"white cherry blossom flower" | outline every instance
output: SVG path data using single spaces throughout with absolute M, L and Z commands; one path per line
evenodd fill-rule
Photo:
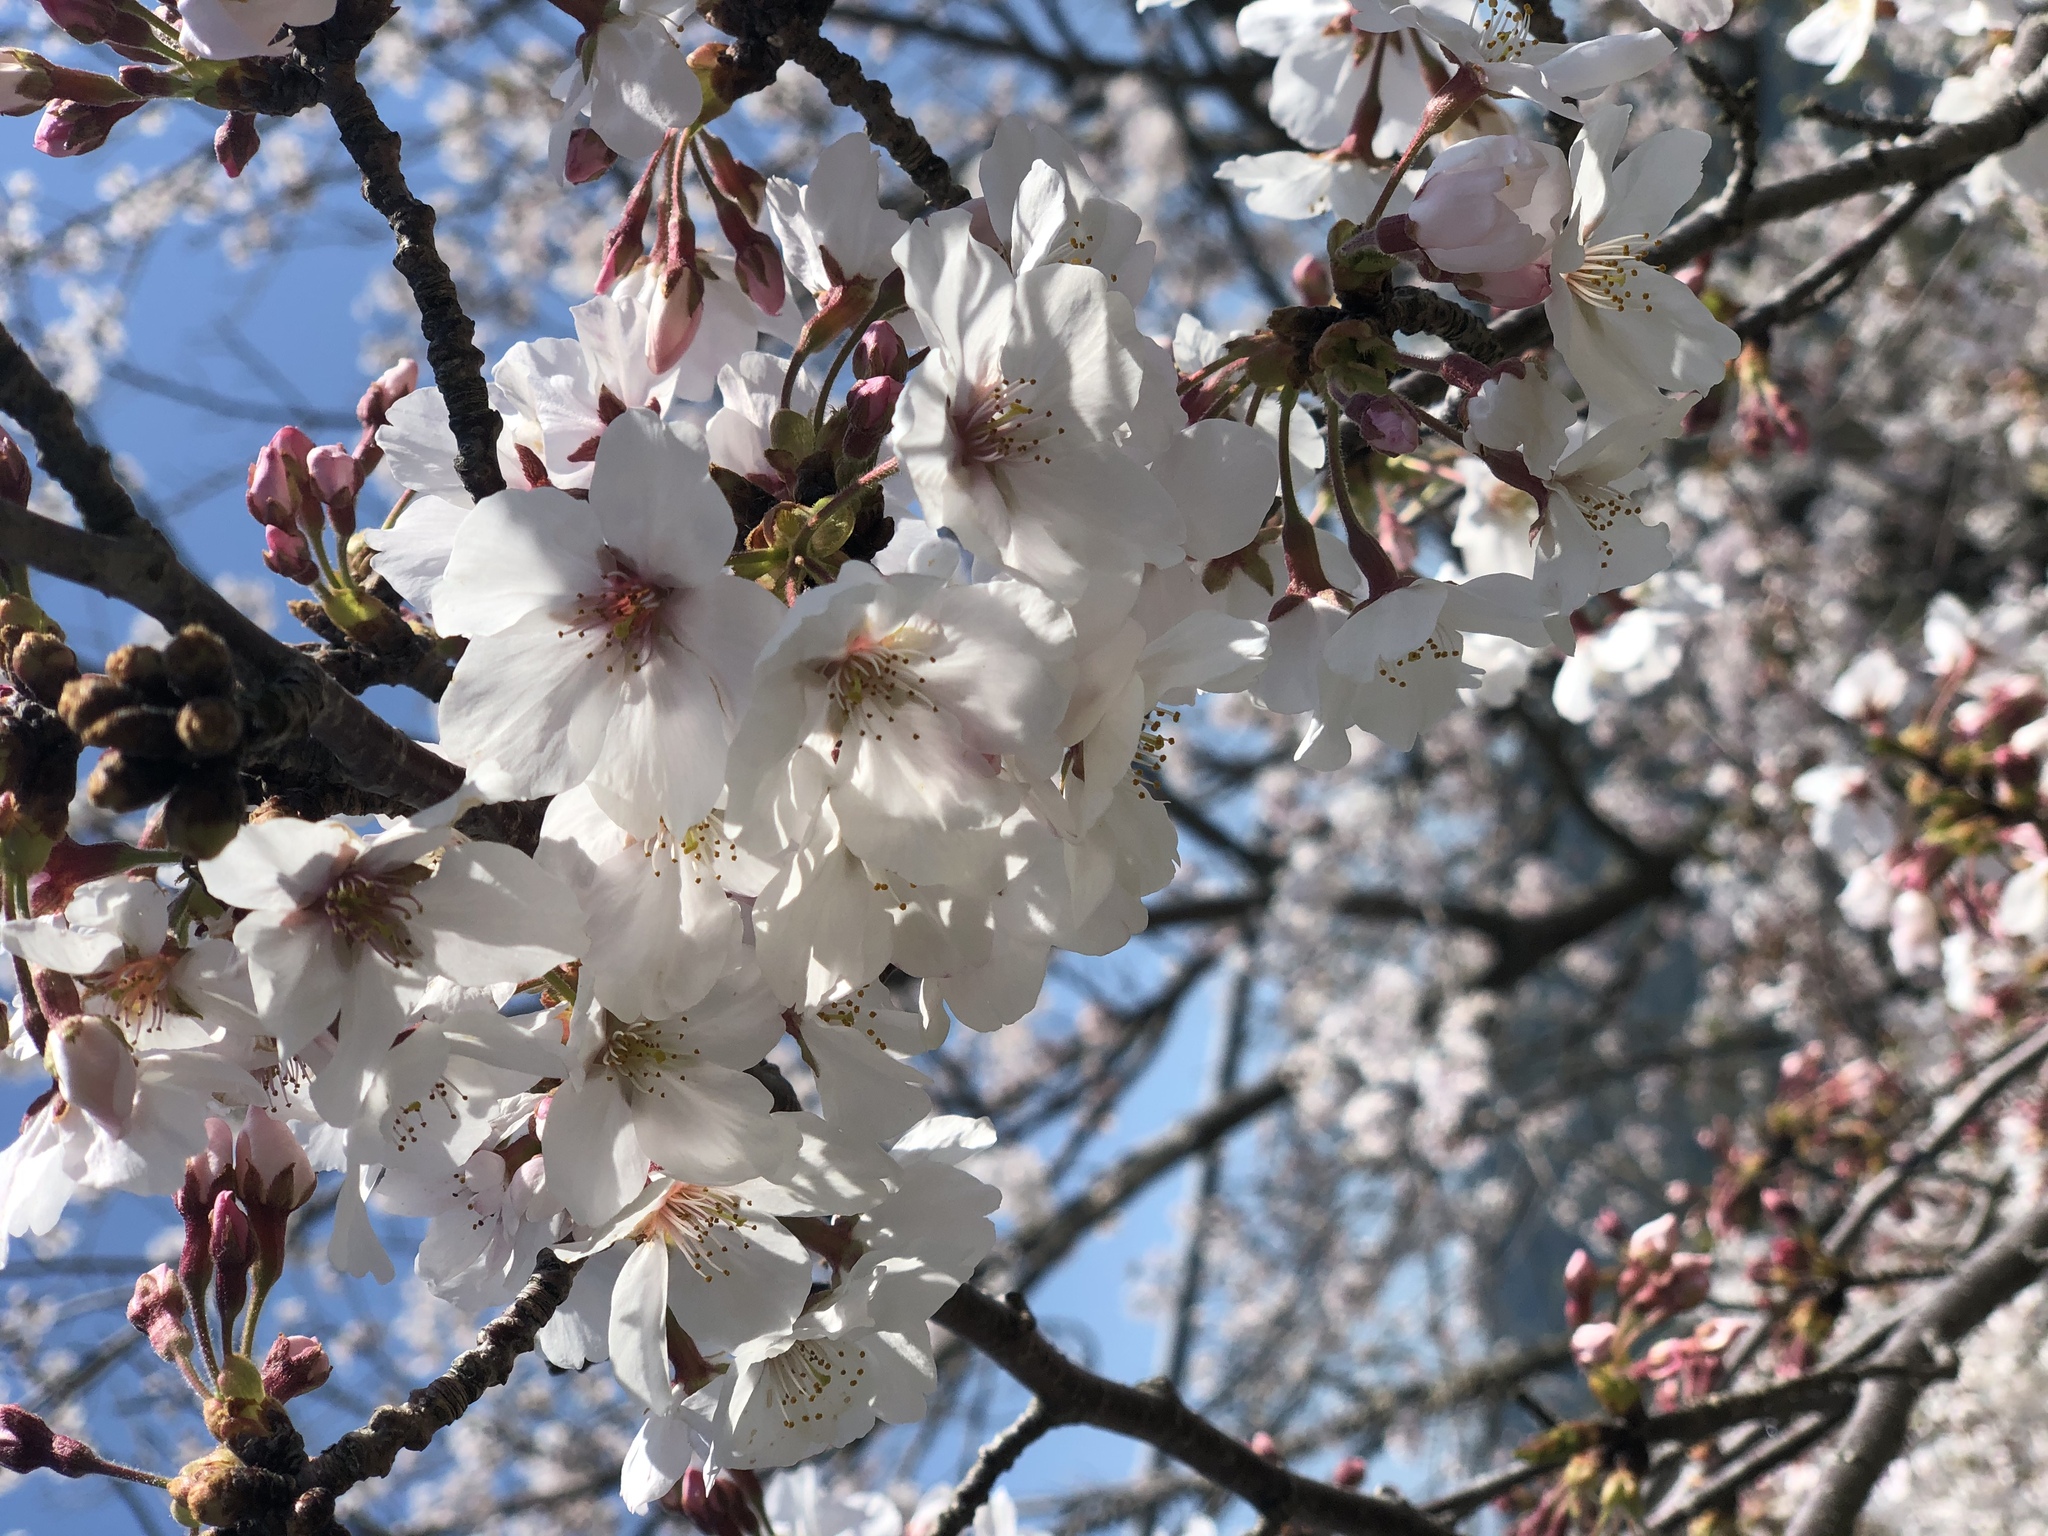
M 1571 149 L 1574 203 L 1552 255 L 1553 288 L 1544 303 L 1558 351 L 1590 400 L 1597 421 L 1640 412 L 1660 393 L 1706 392 L 1720 382 L 1741 343 L 1682 282 L 1645 262 L 1658 236 L 1697 187 L 1709 137 L 1694 129 L 1667 129 L 1651 136 L 1617 165 L 1616 161 L 1631 113 L 1628 107 L 1612 106 L 1593 112 Z
M 911 230 L 898 247 L 908 302 L 933 350 L 912 374 L 897 407 L 896 443 L 929 523 L 953 533 L 978 560 L 996 562 L 1039 583 L 1063 601 L 1078 599 L 1093 572 L 1168 563 L 1180 556 L 1171 501 L 1144 466 L 1170 431 L 1170 394 L 1145 390 L 1148 370 L 1158 377 L 1166 359 L 1138 330 L 1130 306 L 1097 270 L 1055 263 L 1012 275 L 1000 257 L 972 238 L 967 212 L 955 209 Z
M 551 488 L 499 493 L 463 522 L 435 605 L 444 629 L 472 637 L 440 707 L 443 746 L 461 762 L 498 765 L 512 794 L 551 795 L 585 781 L 607 814 L 638 835 L 690 828 L 712 808 L 724 778 L 726 739 L 746 700 L 753 664 L 783 613 L 771 595 L 725 571 L 734 531 L 727 505 L 708 477 L 706 453 L 694 428 L 660 423 L 650 412 L 630 411 L 611 424 L 601 441 L 588 501 Z
M 332 1026 L 338 1049 L 316 1072 L 312 1101 L 330 1124 L 350 1124 L 362 1104 L 369 1076 L 407 1022 L 408 1005 L 437 973 L 469 987 L 520 981 L 574 956 L 583 941 L 582 923 L 569 890 L 518 851 L 500 844 L 465 842 L 451 848 L 452 826 L 404 821 L 366 838 L 339 821 L 310 823 L 283 816 L 246 825 L 220 856 L 199 865 L 208 889 L 217 899 L 247 911 L 235 927 L 235 943 L 246 958 L 261 1026 L 289 1056 L 301 1053 Z
M 0 921 L 0 946 L 32 964 L 74 976 L 87 1012 L 116 1022 L 132 1046 L 142 1050 L 192 1049 L 218 1041 L 226 1031 L 253 1035 L 258 1027 L 246 970 L 233 945 L 219 938 L 199 938 L 182 947 L 169 932 L 169 894 L 153 880 L 116 877 L 83 884 L 60 916 Z
M 820 150 L 809 185 L 801 187 L 785 177 L 770 178 L 763 196 L 767 214 L 791 274 L 823 304 L 834 291 L 858 282 L 877 284 L 897 265 L 892 250 L 905 231 L 901 216 L 879 204 L 880 153 L 863 133 L 851 132 Z
M 779 1332 L 793 1325 L 809 1294 L 813 1262 L 801 1243 L 770 1216 L 755 1212 L 751 1199 L 735 1189 L 663 1179 L 655 1181 L 589 1240 L 556 1247 L 562 1257 L 581 1258 L 622 1244 L 627 1250 L 610 1293 L 607 1354 L 620 1383 L 647 1407 L 662 1410 L 674 1400 L 666 1332 L 671 1317 L 704 1355 L 729 1350 L 759 1335 Z
M 630 161 L 643 162 L 660 148 L 665 133 L 689 127 L 702 109 L 702 91 L 668 13 L 675 8 L 645 0 L 623 0 L 618 9 L 586 36 L 578 55 L 554 83 L 552 94 L 564 104 L 551 138 L 552 160 L 559 175 L 564 166 L 570 133 L 580 116 L 587 114 L 593 131 L 617 154 Z
M 1635 586 L 1669 565 L 1669 531 L 1644 520 L 1634 492 L 1644 460 L 1676 431 L 1690 400 L 1663 401 L 1602 425 L 1581 421 L 1568 396 L 1537 366 L 1521 377 L 1506 372 L 1481 387 L 1469 406 L 1468 447 L 1516 452 L 1545 495 L 1537 526 L 1539 555 L 1532 572 L 1551 613 L 1573 612 L 1594 594 Z
M 1012 580 L 965 587 L 932 577 L 884 576 L 851 562 L 834 585 L 803 593 L 757 669 L 754 700 L 732 748 L 729 823 L 741 844 L 768 856 L 807 837 L 809 821 L 829 797 L 844 844 L 855 857 L 923 883 L 950 884 L 986 878 L 999 863 L 999 829 L 1020 802 L 1021 788 L 998 766 L 1004 757 L 1024 758 L 1050 774 L 1059 748 L 1051 739 L 1073 685 L 1073 623 L 1038 589 Z M 763 922 L 775 903 L 765 891 L 755 920 Z M 878 966 L 852 979 L 856 985 L 880 971 Z
M 1412 747 L 1419 733 L 1457 707 L 1459 691 L 1479 685 L 1483 675 L 1463 660 L 1463 635 L 1468 632 L 1498 634 L 1536 646 L 1548 642 L 1543 609 L 1533 583 L 1510 575 L 1493 575 L 1455 584 L 1427 579 L 1416 580 L 1358 606 L 1325 645 L 1315 717 L 1295 756 L 1315 768 L 1343 766 L 1351 753 L 1346 728 L 1358 725 L 1400 751 Z
M 650 1162 L 676 1178 L 716 1185 L 774 1173 L 795 1150 L 799 1135 L 789 1116 L 773 1116 L 770 1092 L 745 1071 L 764 1057 L 784 1032 L 781 1008 L 752 973 L 738 972 L 721 981 L 696 1005 L 678 1017 L 622 1021 L 591 1002 L 580 1002 L 573 1014 L 569 1042 L 574 1064 L 551 1098 L 541 1137 L 551 1188 L 577 1220 L 607 1221 L 643 1190 Z
M 1879 11 L 1879 0 L 1823 0 L 1820 5 L 1808 13 L 1787 32 L 1783 43 L 1787 55 L 1803 63 L 1831 66 L 1825 83 L 1839 83 L 1851 74 L 1866 51 L 1875 32 Z
M 1330 216 L 1363 221 L 1378 204 L 1389 171 L 1357 157 L 1283 150 L 1234 157 L 1219 164 L 1216 178 L 1243 191 L 1249 210 L 1269 217 L 1294 220 Z M 1384 211 L 1390 216 L 1406 212 L 1412 201 L 1412 192 L 1405 182 L 1395 190 Z
M 1350 0 L 1254 0 L 1237 11 L 1236 32 L 1240 47 L 1276 58 L 1268 110 L 1275 124 L 1310 150 L 1330 148 L 1345 138 L 1369 79 L 1369 47 L 1353 28 Z
M 1437 154 L 1407 211 L 1409 235 L 1436 266 L 1450 273 L 1505 273 L 1547 256 L 1558 234 L 1571 195 L 1565 156 L 1553 146 L 1512 134 L 1484 136 L 1448 146 Z
M 741 959 L 742 910 L 726 893 L 732 889 L 754 895 L 771 871 L 743 855 L 723 833 L 718 813 L 676 833 L 660 827 L 649 839 L 635 838 L 606 815 L 586 786 L 555 796 L 543 819 L 537 862 L 559 874 L 576 891 L 592 935 L 583 955 L 579 986 L 588 988 L 602 1005 L 624 1018 L 667 1018 L 692 1006 Z
M 1015 273 L 1051 263 L 1078 265 L 1102 272 L 1113 290 L 1137 304 L 1145 297 L 1156 256 L 1155 243 L 1141 239 L 1142 221 L 1135 211 L 1104 194 L 1087 172 L 1072 144 L 1049 124 L 1013 114 L 999 121 L 992 143 L 979 162 L 978 171 L 990 226 L 1005 246 L 1008 260 Z
M 927 1329 L 921 1324 L 913 1334 L 858 1327 L 834 1333 L 826 1320 L 816 1313 L 803 1316 L 788 1331 L 751 1340 L 734 1351 L 734 1370 L 721 1381 L 710 1456 L 711 1465 L 763 1468 L 786 1467 L 859 1438 L 877 1422 L 908 1423 L 920 1418 L 935 1379 Z
M 1386 33 L 1414 27 L 1435 41 L 1455 64 L 1472 70 L 1486 93 L 1524 97 L 1551 112 L 1577 119 L 1582 116 L 1579 103 L 1588 102 L 1610 87 L 1648 72 L 1673 53 L 1673 44 L 1657 30 L 1610 34 L 1569 45 L 1537 41 L 1530 32 L 1531 12 L 1515 0 L 1475 0 L 1468 21 L 1432 4 L 1405 4 L 1390 9 L 1379 0 L 1352 0 L 1353 24 L 1363 32 Z

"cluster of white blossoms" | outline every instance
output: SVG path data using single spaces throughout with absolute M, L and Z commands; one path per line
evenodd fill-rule
M 1672 53 L 1656 30 L 1565 46 L 1530 39 L 1527 14 L 1489 3 L 1471 20 L 1368 0 L 1257 0 L 1239 19 L 1246 45 L 1279 54 L 1274 116 L 1313 151 L 1225 168 L 1269 212 L 1350 214 L 1333 249 L 1337 293 L 1250 337 L 1215 338 L 1189 319 L 1169 347 L 1140 327 L 1155 252 L 1054 131 L 1012 118 L 982 158 L 973 202 L 908 222 L 880 204 L 878 152 L 857 134 L 827 148 L 809 185 L 761 180 L 704 128 L 723 109 L 685 53 L 680 11 L 626 0 L 596 17 L 560 87 L 562 165 L 602 152 L 648 163 L 570 337 L 514 346 L 494 370 L 505 491 L 473 501 L 437 391 L 396 399 L 376 446 L 407 494 L 391 520 L 347 544 L 459 658 L 438 709 L 439 747 L 468 777 L 448 803 L 380 824 L 263 814 L 173 882 L 141 871 L 43 882 L 0 939 L 36 979 L 54 1082 L 0 1162 L 5 1235 L 48 1233 L 75 1188 L 166 1192 L 240 1120 L 279 1121 L 342 1187 L 330 1256 L 347 1273 L 393 1275 L 372 1212 L 426 1219 L 414 1266 L 436 1293 L 475 1308 L 513 1296 L 544 1247 L 588 1262 L 540 1346 L 561 1367 L 605 1360 L 648 1415 L 623 1474 L 627 1502 L 643 1508 L 697 1468 L 783 1467 L 920 1412 L 934 1379 L 929 1319 L 992 1248 L 995 1191 L 962 1166 L 994 1140 L 989 1124 L 936 1113 L 914 1056 L 1032 1010 L 1055 950 L 1100 956 L 1127 943 L 1178 862 L 1159 777 L 1183 712 L 1215 692 L 1302 717 L 1301 761 L 1341 766 L 1361 731 L 1403 750 L 1498 671 L 1517 687 L 1534 655 L 1574 648 L 1574 614 L 1666 567 L 1669 540 L 1633 497 L 1650 457 L 1739 351 L 1690 286 L 1653 265 L 1658 237 L 1699 186 L 1707 136 L 1667 129 L 1626 149 L 1630 112 L 1599 97 Z M 1399 341 L 1361 320 L 1399 263 L 1487 303 L 1544 306 L 1555 353 L 1491 366 L 1437 356 L 1453 404 L 1432 415 L 1386 389 Z M 1478 498 L 1452 562 L 1420 575 L 1358 517 L 1350 458 L 1407 456 L 1428 430 L 1521 501 Z M 323 5 L 189 0 L 185 23 L 216 57 L 233 52 L 219 12 L 260 52 Z M 460 833 L 467 811 L 503 800 L 547 802 L 534 853 Z M 1583 122 L 1567 157 L 1492 104 L 1510 96 Z M 694 167 L 733 254 L 699 252 L 684 189 Z M 2048 929 L 2048 895 L 2021 913 L 2018 877 L 2000 919 Z

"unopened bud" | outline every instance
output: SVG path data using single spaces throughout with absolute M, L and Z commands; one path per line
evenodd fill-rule
M 55 706 L 59 703 L 66 687 L 81 676 L 76 654 L 57 636 L 43 632 L 29 632 L 16 642 L 9 660 L 10 670 L 26 690 L 45 705 Z
M 1363 1458 L 1354 1455 L 1342 1458 L 1332 1470 L 1331 1481 L 1337 1488 L 1354 1489 L 1362 1485 L 1368 1470 L 1367 1464 Z
M 374 431 L 388 424 L 390 406 L 417 390 L 420 367 L 415 359 L 406 358 L 393 365 L 371 383 L 359 401 L 356 411 L 357 418 L 366 429 Z
M 117 1135 L 126 1133 L 140 1081 L 132 1052 L 118 1029 L 101 1018 L 82 1015 L 52 1022 L 45 1050 L 45 1063 L 66 1100 Z
M 319 572 L 308 540 L 299 532 L 272 526 L 266 529 L 263 559 L 267 568 L 289 580 L 309 586 L 317 582 Z
M 99 1471 L 105 1464 L 91 1448 L 70 1437 L 56 1434 L 42 1418 L 17 1404 L 0 1404 L 0 1468 L 22 1474 L 38 1470 L 51 1470 L 73 1479 Z
M 146 1336 L 154 1352 L 167 1362 L 190 1358 L 195 1342 L 187 1324 L 188 1300 L 180 1281 L 168 1265 L 159 1265 L 138 1278 L 126 1315 L 133 1326 Z
M 1392 455 L 1410 454 L 1417 449 L 1420 442 L 1419 429 L 1412 415 L 1392 396 L 1351 395 L 1343 410 L 1358 426 L 1365 442 L 1376 451 Z
M 264 1393 L 281 1404 L 319 1388 L 331 1378 L 332 1364 L 318 1339 L 306 1336 L 282 1335 L 274 1341 L 261 1367 Z
M 247 806 L 234 757 L 224 756 L 189 770 L 168 796 L 162 811 L 161 832 L 166 847 L 202 859 L 219 856 L 239 830 Z
M 904 386 L 885 373 L 856 382 L 849 392 L 846 406 L 848 423 L 842 449 L 849 458 L 859 460 L 873 456 L 892 426 L 895 406 Z
M 1574 1251 L 1564 1270 L 1565 1302 L 1565 1318 L 1568 1326 L 1575 1328 L 1589 1321 L 1598 1281 L 1597 1270 L 1589 1254 L 1582 1248 Z
M 663 151 L 653 156 L 627 198 L 618 222 L 608 234 L 594 291 L 600 295 L 608 293 L 618 280 L 634 269 L 645 255 L 645 224 L 653 204 L 655 181 L 668 147 L 666 140 Z
M 232 701 L 217 696 L 189 701 L 180 708 L 175 727 L 179 741 L 186 751 L 199 758 L 215 758 L 231 754 L 240 743 L 242 733 L 240 713 Z
M 762 173 L 734 156 L 726 143 L 714 135 L 702 133 L 697 142 L 707 151 L 714 185 L 740 207 L 749 221 L 758 223 L 763 210 L 766 178 Z M 722 54 L 722 44 L 704 46 Z
M 42 7 L 54 23 L 80 44 L 92 45 L 104 42 L 134 48 L 151 48 L 156 42 L 154 31 L 143 16 L 110 0 L 41 0 Z
M 84 746 L 136 755 L 144 758 L 169 761 L 178 758 L 181 750 L 174 713 L 161 707 L 140 705 L 117 710 L 102 717 L 80 735 Z
M 232 1337 L 234 1322 L 248 1299 L 249 1272 L 255 1257 L 254 1240 L 247 1217 L 231 1191 L 224 1189 L 216 1196 L 210 1216 L 210 1256 L 212 1261 L 215 1306 L 225 1335 Z
M 234 1452 L 224 1445 L 185 1466 L 170 1482 L 168 1491 L 173 1502 L 173 1512 L 180 1523 L 193 1527 L 234 1528 L 256 1511 L 259 1492 L 246 1466 Z
M 646 362 L 652 373 L 661 374 L 675 367 L 695 340 L 703 318 L 704 282 L 692 260 L 664 275 L 658 285 L 657 306 L 651 320 L 647 337 Z
M 213 146 L 216 160 L 230 179 L 238 178 L 260 149 L 261 140 L 254 113 L 235 111 L 229 113 L 216 131 Z
M 579 126 L 570 133 L 564 167 L 564 177 L 572 185 L 586 184 L 604 175 L 618 159 L 617 153 L 589 126 Z
M 1265 1431 L 1254 1432 L 1247 1444 L 1254 1455 L 1267 1460 L 1276 1460 L 1280 1457 L 1277 1443 L 1271 1434 Z
M 856 379 L 863 380 L 879 376 L 885 376 L 900 383 L 906 378 L 909 366 L 909 355 L 899 333 L 887 321 L 877 321 L 867 327 L 855 349 L 852 364 Z
M 306 463 L 314 490 L 328 510 L 328 520 L 338 539 L 346 540 L 355 530 L 355 506 L 358 478 L 355 460 L 348 450 L 339 445 L 323 445 L 312 450 Z
M 225 642 L 212 631 L 201 625 L 186 625 L 161 648 L 165 675 L 174 693 L 181 699 L 226 698 L 232 695 L 234 678 L 233 661 Z
M 88 153 L 102 147 L 118 122 L 144 105 L 141 99 L 107 104 L 96 104 L 72 100 L 52 99 L 46 103 L 33 140 L 34 148 L 55 158 L 72 157 Z
M 1323 259 L 1312 253 L 1306 253 L 1296 262 L 1291 275 L 1297 293 L 1304 304 L 1312 306 L 1328 305 L 1333 297 L 1333 286 L 1329 267 Z
M 167 685 L 163 655 L 154 647 L 137 644 L 129 644 L 119 647 L 108 656 L 105 673 L 117 682 L 142 694 L 145 699 L 154 699 L 162 694 Z
M 60 696 L 58 712 L 65 725 L 75 734 L 81 736 L 101 718 L 138 702 L 136 694 L 110 677 L 97 673 L 75 679 L 65 685 Z
M 1570 1349 L 1574 1359 L 1582 1368 L 1590 1368 L 1608 1359 L 1618 1331 L 1616 1325 L 1610 1321 L 1584 1324 L 1575 1329 L 1570 1337 Z

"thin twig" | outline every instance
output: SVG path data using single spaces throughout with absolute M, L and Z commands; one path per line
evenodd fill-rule
M 958 1485 L 949 1501 L 933 1520 L 926 1536 L 958 1536 L 974 1521 L 975 1512 L 987 1501 L 999 1478 L 1010 1470 L 1027 1448 L 1059 1424 L 1040 1399 L 1034 1398 L 1016 1420 L 981 1448 L 971 1469 Z
M 1744 311 L 1732 326 L 1744 340 L 1765 340 L 1774 327 L 1795 321 L 1833 302 L 1849 288 L 1886 245 L 1934 195 L 1937 188 L 1921 186 L 1899 194 L 1889 209 L 1853 242 L 1807 268 L 1777 293 Z

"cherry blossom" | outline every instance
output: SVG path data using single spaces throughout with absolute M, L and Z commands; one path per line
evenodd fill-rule
M 443 744 L 460 761 L 495 764 L 516 794 L 549 794 L 587 782 L 601 807 L 629 830 L 651 835 L 664 823 L 679 835 L 711 810 L 723 778 L 725 741 L 745 704 L 752 667 L 782 611 L 767 593 L 723 570 L 732 539 L 730 513 L 708 477 L 705 451 L 695 431 L 636 410 L 617 418 L 601 439 L 587 501 L 552 488 L 499 493 L 461 525 L 435 607 L 443 628 L 472 638 L 442 703 Z

